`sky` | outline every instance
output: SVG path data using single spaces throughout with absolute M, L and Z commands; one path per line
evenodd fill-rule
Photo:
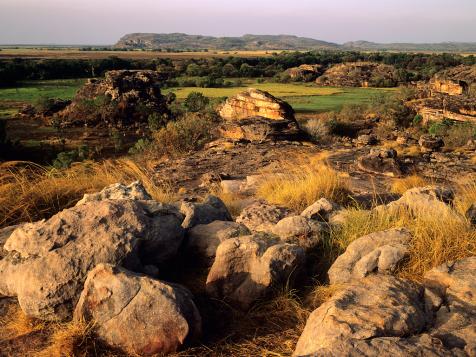
M 113 44 L 123 35 L 134 32 L 168 33 L 175 32 L 219 36 L 240 36 L 244 34 L 290 34 L 339 43 L 348 41 L 363 40 L 378 42 L 432 42 L 455 41 L 476 42 L 476 0 L 282 0 L 74 0 L 0 0 L 0 44 Z

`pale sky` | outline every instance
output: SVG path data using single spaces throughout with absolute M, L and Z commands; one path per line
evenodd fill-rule
M 134 32 L 168 33 L 173 32 L 219 36 L 239 36 L 245 34 L 290 34 L 309 37 L 337 43 L 358 40 L 381 42 L 430 42 L 457 41 L 476 42 L 476 0 L 258 0 L 83 0 L 0 0 L 0 44 L 113 44 L 124 34 Z

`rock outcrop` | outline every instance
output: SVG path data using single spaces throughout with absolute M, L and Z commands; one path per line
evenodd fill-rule
M 22 225 L 10 235 L 4 246 L 7 255 L 0 263 L 0 294 L 8 296 L 17 296 L 21 309 L 29 316 L 51 320 L 69 318 L 78 299 L 88 272 L 100 263 L 105 263 L 122 266 L 132 270 L 139 271 L 143 269 L 143 265 L 160 265 L 175 255 L 184 237 L 184 232 L 181 226 L 183 216 L 174 208 L 152 201 L 114 200 L 105 200 L 83 204 L 63 211 L 46 220 Z
M 273 289 L 291 282 L 304 266 L 305 258 L 304 250 L 297 245 L 284 243 L 278 239 L 265 234 L 255 234 L 255 235 L 240 237 L 226 240 L 220 244 L 216 252 L 216 257 L 207 278 L 206 287 L 208 294 L 215 298 L 222 299 L 239 308 L 245 310 L 249 309 L 255 301 L 272 293 Z
M 357 159 L 357 164 L 358 168 L 364 171 L 369 173 L 388 176 L 393 177 L 398 177 L 402 175 L 400 165 L 397 159 L 397 152 L 392 149 L 372 149 L 369 154 L 362 156 Z
M 439 151 L 444 145 L 444 143 L 443 138 L 442 138 L 438 136 L 426 135 L 422 135 L 419 139 L 419 145 L 422 152 L 426 153 L 430 153 L 435 151 Z
M 432 93 L 438 93 L 447 94 L 453 96 L 466 95 L 471 94 L 471 91 L 476 90 L 476 66 L 467 66 L 461 65 L 436 73 L 429 83 Z
M 304 248 L 312 248 L 318 245 L 321 240 L 321 233 L 325 231 L 325 226 L 321 223 L 312 219 L 301 216 L 292 216 L 281 219 L 272 229 L 271 232 L 281 238 L 284 242 L 296 244 Z
M 101 201 L 106 199 L 117 200 L 125 199 L 136 200 L 152 200 L 152 197 L 148 193 L 144 187 L 139 181 L 135 181 L 129 185 L 125 185 L 121 183 L 117 183 L 106 187 L 99 192 L 90 194 L 85 194 L 81 200 L 77 202 L 77 206 L 85 203 Z
M 303 81 L 307 82 L 314 81 L 322 72 L 322 65 L 316 64 L 312 65 L 308 64 L 303 64 L 299 66 L 287 69 L 285 72 L 286 75 L 294 81 Z
M 125 269 L 110 265 L 100 264 L 89 273 L 74 313 L 76 319 L 94 323 L 95 331 L 100 338 L 112 346 L 117 347 L 136 355 L 152 355 L 176 352 L 187 342 L 191 342 L 201 334 L 201 318 L 199 312 L 192 299 L 191 293 L 182 286 L 166 283 L 133 273 Z
M 226 122 L 220 127 L 220 131 L 223 136 L 230 139 L 239 140 L 261 141 L 269 139 L 275 140 L 288 138 L 291 139 L 299 135 L 300 131 L 297 123 L 294 117 L 294 111 L 290 105 L 266 92 L 255 89 L 249 89 L 228 99 L 219 110 L 219 114 Z
M 158 72 L 150 70 L 133 71 L 129 70 L 107 71 L 104 79 L 91 79 L 78 91 L 71 104 L 56 115 L 61 126 L 111 126 L 134 125 L 138 123 L 147 123 L 148 115 L 152 113 L 169 114 L 165 97 L 161 94 L 160 87 L 161 78 Z
M 314 220 L 328 222 L 332 216 L 342 209 L 340 205 L 332 201 L 325 198 L 322 198 L 317 201 L 308 207 L 302 212 L 301 211 L 301 216 Z
M 225 204 L 217 197 L 212 195 L 208 195 L 203 202 L 195 202 L 181 201 L 180 210 L 185 216 L 182 225 L 186 230 L 198 225 L 208 224 L 214 221 L 231 221 L 232 218 Z
M 339 256 L 328 271 L 329 280 L 331 284 L 341 284 L 346 283 L 363 278 L 371 274 L 390 274 L 394 272 L 398 265 L 409 253 L 410 242 L 412 237 L 409 231 L 405 229 L 391 229 L 386 231 L 373 233 L 357 239 L 351 243 L 343 254 Z
M 348 62 L 350 63 L 337 64 L 325 71 L 324 74 L 316 79 L 317 85 L 344 87 L 395 87 L 398 81 L 397 81 L 394 67 L 388 65 L 370 62 Z

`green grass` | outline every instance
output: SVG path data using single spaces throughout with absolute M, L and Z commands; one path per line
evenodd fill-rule
M 71 80 L 34 81 L 20 83 L 18 87 L 14 88 L 0 88 L 0 102 L 16 102 L 33 103 L 41 97 L 71 99 L 79 88 L 83 85 L 85 81 L 81 79 L 73 79 Z
M 391 93 L 393 89 L 367 88 L 347 88 L 319 87 L 312 84 L 286 83 L 257 83 L 249 82 L 247 86 L 227 88 L 203 88 L 193 87 L 173 88 L 163 91 L 166 93 L 172 91 L 176 94 L 179 101 L 185 98 L 192 92 L 199 92 L 208 97 L 212 98 L 232 96 L 250 87 L 270 92 L 274 96 L 281 98 L 289 102 L 297 112 L 319 112 L 338 111 L 346 104 L 361 104 L 368 103 L 377 93 Z

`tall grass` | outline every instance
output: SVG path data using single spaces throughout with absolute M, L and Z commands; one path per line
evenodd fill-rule
M 140 180 L 154 199 L 163 202 L 170 202 L 175 197 L 171 187 L 155 184 L 150 173 L 135 162 L 127 159 L 98 162 L 89 162 L 74 164 L 70 169 L 58 170 L 28 162 L 6 162 L 0 166 L 0 227 L 47 218 L 61 210 L 75 204 L 84 194 L 98 191 L 110 184 L 118 182 L 128 183 L 135 180 Z
M 316 201 L 323 197 L 334 200 L 339 203 L 346 203 L 349 199 L 349 191 L 346 179 L 322 160 L 312 159 L 308 162 L 288 164 L 284 164 L 282 172 L 271 177 L 261 184 L 257 191 L 257 195 L 271 203 L 282 205 L 293 209 L 297 211 L 301 211 Z
M 391 186 L 390 191 L 393 193 L 402 194 L 408 190 L 413 188 L 420 187 L 424 187 L 430 185 L 430 182 L 426 179 L 415 174 L 403 178 L 399 178 L 394 180 Z

